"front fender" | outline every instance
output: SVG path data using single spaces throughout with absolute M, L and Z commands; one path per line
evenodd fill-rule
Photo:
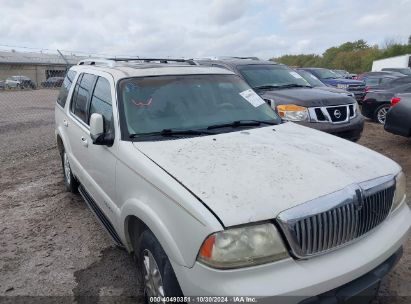
M 147 204 L 136 199 L 130 199 L 123 205 L 120 216 L 122 225 L 119 227 L 123 240 L 123 242 L 129 251 L 133 251 L 128 231 L 128 225 L 127 218 L 130 216 L 135 216 L 145 224 L 157 238 L 169 258 L 181 265 L 187 265 L 183 254 L 177 245 L 177 241 L 173 236 L 160 216 Z

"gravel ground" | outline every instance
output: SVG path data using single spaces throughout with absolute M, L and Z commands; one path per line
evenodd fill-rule
M 37 90 L 35 91 L 10 91 L 0 92 L 0 302 L 17 302 L 24 299 L 41 303 L 56 302 L 100 303 L 120 299 L 112 296 L 121 296 L 122 302 L 141 301 L 141 288 L 138 281 L 133 260 L 126 252 L 115 247 L 110 239 L 79 196 L 73 195 L 64 191 L 61 166 L 54 139 L 54 104 L 58 92 L 54 90 Z M 411 175 L 411 140 L 385 133 L 381 126 L 367 121 L 363 136 L 359 143 L 394 159 L 403 167 L 406 174 Z M 404 256 L 393 272 L 383 280 L 379 298 L 374 303 L 409 303 L 411 292 L 411 236 L 404 249 Z M 407 182 L 407 194 L 411 198 L 411 176 Z M 11 296 L 25 296 L 20 298 Z

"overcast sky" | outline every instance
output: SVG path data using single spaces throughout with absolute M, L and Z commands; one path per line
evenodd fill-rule
M 59 0 L 0 0 L 0 45 L 24 46 L 35 48 L 60 49 L 117 55 L 163 56 L 193 57 L 230 55 L 255 56 L 266 58 L 291 53 L 322 53 L 326 48 L 357 39 L 364 39 L 372 44 L 382 44 L 387 37 L 405 42 L 411 33 L 411 0 L 346 0 L 342 1 L 320 0 L 192 0 L 157 1 L 121 0 L 114 1 L 102 0 L 85 0 L 79 1 Z

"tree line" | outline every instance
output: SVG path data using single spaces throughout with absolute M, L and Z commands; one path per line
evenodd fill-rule
M 370 71 L 374 60 L 407 54 L 411 54 L 411 36 L 410 36 L 407 44 L 398 43 L 393 40 L 386 40 L 384 47 L 379 47 L 378 45 L 370 46 L 366 41 L 361 39 L 353 42 L 347 42 L 340 45 L 340 46 L 328 48 L 322 55 L 312 54 L 288 55 L 284 55 L 280 57 L 270 59 L 270 60 L 288 65 L 294 67 L 321 67 L 333 69 L 341 69 L 346 70 L 352 73 L 360 73 Z

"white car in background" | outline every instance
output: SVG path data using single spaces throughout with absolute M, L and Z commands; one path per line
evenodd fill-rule
M 240 78 L 226 69 L 196 66 L 191 61 L 162 59 L 135 59 L 95 60 L 89 59 L 70 69 L 64 81 L 55 109 L 57 144 L 61 155 L 65 185 L 70 192 L 79 191 L 118 245 L 123 246 L 137 257 L 147 299 L 165 301 L 171 296 L 192 296 L 192 302 L 216 299 L 196 296 L 222 296 L 217 300 L 225 302 L 228 296 L 258 296 L 272 304 L 274 296 L 288 296 L 281 299 L 290 303 L 328 299 L 345 300 L 358 295 L 375 295 L 381 278 L 389 272 L 399 259 L 411 225 L 411 212 L 406 202 L 405 177 L 399 165 L 382 155 L 349 141 L 289 122 L 283 123 L 274 111 Z
M 20 89 L 27 88 L 35 89 L 36 88 L 36 84 L 29 78 L 25 76 L 10 76 L 12 77 L 7 78 L 5 82 L 5 87 L 8 88 L 16 88 Z

